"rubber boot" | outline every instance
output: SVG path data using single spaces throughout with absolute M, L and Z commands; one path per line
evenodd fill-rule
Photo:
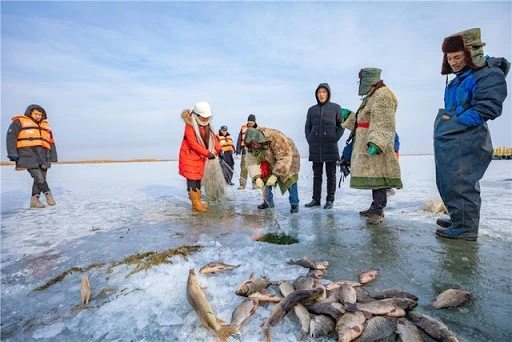
M 371 213 L 367 216 L 367 219 L 366 223 L 370 225 L 378 225 L 383 222 L 384 218 L 384 214 L 383 213 L 379 214 L 375 213 Z
M 189 191 L 189 198 L 191 199 L 192 205 L 192 210 L 195 211 L 201 212 L 205 212 L 208 210 L 202 206 L 200 200 L 200 192 L 196 191 Z
M 52 195 L 50 191 L 49 191 L 45 193 L 44 194 L 46 198 L 47 204 L 51 206 L 54 206 L 56 203 L 53 196 Z
M 40 202 L 39 197 L 39 195 L 35 195 L 31 197 L 30 206 L 30 208 L 44 208 L 45 206 L 44 204 Z
M 436 231 L 436 235 L 444 238 L 455 239 L 460 239 L 470 241 L 476 241 L 478 237 L 478 230 L 474 230 L 465 228 L 448 228 L 446 229 L 437 229 Z
M 198 189 L 195 191 L 199 192 L 199 201 L 202 206 L 207 210 L 208 209 L 208 205 L 206 203 L 202 202 L 201 197 L 201 191 L 202 190 Z

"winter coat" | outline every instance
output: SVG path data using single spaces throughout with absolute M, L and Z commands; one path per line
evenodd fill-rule
M 16 164 L 16 169 L 18 170 L 38 168 L 41 167 L 47 169 L 51 168 L 51 162 L 57 162 L 58 160 L 56 145 L 53 140 L 53 132 L 51 135 L 50 149 L 45 148 L 42 146 L 25 147 L 17 148 L 17 140 L 22 128 L 21 121 L 14 116 L 13 121 L 9 127 L 6 137 L 7 156 L 18 156 L 19 158 Z M 47 124 L 47 114 L 43 107 L 36 105 L 29 105 L 25 111 L 24 116 L 31 118 L 30 115 L 33 109 L 38 109 L 43 112 L 42 123 L 44 120 Z M 34 122 L 34 126 L 42 126 L 35 122 Z
M 240 154 L 245 155 L 246 153 L 245 144 L 244 139 L 245 141 L 245 135 L 248 127 L 247 124 L 243 124 L 245 125 L 242 125 L 237 139 L 237 144 L 235 149 L 235 153 L 238 155 Z M 256 124 L 252 127 L 254 128 L 258 128 L 258 125 L 255 123 Z
M 305 126 L 305 136 L 309 146 L 309 161 L 316 162 L 336 162 L 339 158 L 339 153 L 338 142 L 344 132 L 344 128 L 342 127 L 343 119 L 341 106 L 336 103 L 330 102 L 331 92 L 329 85 L 326 83 L 321 83 L 315 91 L 315 97 L 319 87 L 327 88 L 328 93 L 328 97 L 326 102 L 322 104 L 317 100 L 317 104 L 308 109 Z
M 453 228 L 466 228 L 474 231 L 478 231 L 481 201 L 479 187 L 479 181 L 483 176 L 492 159 L 493 151 L 490 133 L 486 121 L 495 119 L 501 115 L 503 102 L 507 95 L 507 87 L 505 78 L 511 65 L 503 58 L 489 58 L 485 67 L 476 70 L 470 69 L 456 76 L 445 89 L 445 109 L 440 109 L 434 123 L 434 147 L 436 171 L 436 183 L 441 197 L 447 208 L 453 223 Z
M 290 186 L 297 182 L 300 169 L 300 154 L 294 142 L 280 131 L 275 129 L 258 126 L 258 128 L 270 142 L 269 148 L 261 151 L 263 153 L 256 155 L 252 153 L 247 153 L 246 158 L 246 162 L 249 175 L 253 180 L 261 176 L 260 165 L 262 161 L 267 161 L 271 172 L 263 179 L 265 183 L 269 176 L 273 174 L 277 176 L 278 180 L 277 182 L 283 195 L 287 191 Z
M 385 85 L 369 93 L 357 113 L 357 124 L 360 126 L 356 128 L 354 145 L 351 158 L 351 174 L 350 187 L 358 189 L 402 188 L 401 173 L 399 163 L 394 151 L 395 127 L 395 115 L 397 107 L 397 100 L 395 96 Z M 353 130 L 356 123 L 356 114 L 352 113 L 342 125 L 346 128 Z M 382 152 L 376 155 L 370 155 L 367 148 L 371 142 Z
M 199 143 L 192 125 L 192 119 L 189 111 L 186 110 L 182 112 L 181 116 L 185 123 L 184 137 L 180 148 L 179 159 L 179 174 L 189 180 L 200 180 L 203 178 L 205 162 L 208 158 L 210 151 Z M 222 150 L 215 133 L 211 129 L 210 125 L 202 126 L 200 124 L 199 128 L 203 137 L 208 137 L 208 134 L 213 135 L 215 143 L 214 150 L 218 153 Z M 209 139 L 202 139 L 207 145 Z

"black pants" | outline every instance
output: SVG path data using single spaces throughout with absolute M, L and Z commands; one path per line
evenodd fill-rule
M 372 195 L 373 199 L 372 203 L 370 207 L 370 211 L 374 213 L 379 215 L 383 214 L 383 209 L 386 207 L 387 203 L 387 189 L 383 188 L 384 189 L 380 189 L 372 190 Z
M 230 184 L 232 180 L 233 176 L 234 168 L 234 161 L 232 152 L 225 152 L 224 155 L 223 159 L 219 159 L 221 166 L 224 178 L 227 184 Z
M 50 191 L 49 187 L 46 180 L 47 170 L 48 169 L 38 168 L 28 169 L 29 174 L 31 175 L 33 179 L 32 196 L 39 195 L 40 195 L 41 192 L 45 193 Z
M 336 162 L 325 162 L 325 166 L 327 179 L 327 195 L 326 200 L 329 201 L 334 202 L 336 189 Z M 321 196 L 322 179 L 323 173 L 323 168 L 324 162 L 313 162 L 313 199 L 320 202 Z
M 187 179 L 187 191 L 193 191 L 200 190 L 201 188 L 201 180 L 191 180 Z

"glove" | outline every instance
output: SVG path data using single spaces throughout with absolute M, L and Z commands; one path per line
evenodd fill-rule
M 215 155 L 214 155 L 210 152 L 208 156 L 208 159 L 212 160 L 210 159 L 215 159 Z
M 275 175 L 271 175 L 268 179 L 266 183 L 267 186 L 273 186 L 275 185 L 277 181 L 277 177 Z
M 264 183 L 262 179 L 261 178 L 257 178 L 255 182 L 255 184 L 256 188 L 261 189 L 264 187 Z
M 224 157 L 224 152 L 222 151 L 220 151 L 218 155 L 219 155 L 219 158 L 223 159 Z
M 342 109 L 342 115 L 344 120 L 346 120 L 349 116 L 351 112 L 350 110 L 343 108 Z
M 373 144 L 370 143 L 368 147 L 368 151 L 370 155 L 376 155 L 380 153 L 378 148 Z
M 17 156 L 7 156 L 9 160 L 13 162 L 17 162 L 19 159 L 19 157 Z

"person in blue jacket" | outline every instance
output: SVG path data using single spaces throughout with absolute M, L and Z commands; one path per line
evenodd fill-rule
M 441 75 L 455 73 L 455 77 L 446 87 L 444 97 L 445 108 L 439 110 L 434 123 L 434 147 L 436 174 L 436 182 L 439 193 L 447 208 L 450 219 L 438 219 L 436 223 L 443 228 L 436 230 L 436 235 L 444 238 L 476 240 L 478 236 L 481 202 L 479 181 L 483 176 L 492 158 L 493 150 L 490 133 L 486 121 L 495 119 L 501 115 L 503 103 L 507 95 L 507 87 L 505 78 L 510 68 L 510 64 L 505 58 L 492 58 L 484 56 L 480 28 L 473 28 L 455 34 L 445 38 L 442 45 L 442 50 L 444 54 Z

